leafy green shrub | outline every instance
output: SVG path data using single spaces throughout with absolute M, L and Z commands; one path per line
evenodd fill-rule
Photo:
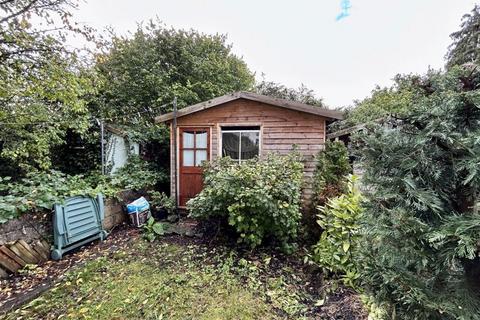
M 112 176 L 112 180 L 111 182 L 113 186 L 130 190 L 139 190 L 152 188 L 154 186 L 159 182 L 167 179 L 166 174 L 155 169 L 153 165 L 137 156 L 130 155 L 127 164 L 121 168 Z
M 234 228 L 239 236 L 238 241 L 246 243 L 253 247 L 260 245 L 265 238 L 270 237 L 276 240 L 287 249 L 290 242 L 296 238 L 300 219 L 300 206 L 301 188 L 303 177 L 303 165 L 297 152 L 286 155 L 269 154 L 265 158 L 248 160 L 241 164 L 237 164 L 229 158 L 221 158 L 206 164 L 205 170 L 204 189 L 196 198 L 190 200 L 187 205 L 193 217 L 202 218 L 218 218 L 228 220 L 228 224 Z
M 174 213 L 176 206 L 174 197 L 170 197 L 168 196 L 163 192 L 154 191 L 150 191 L 149 193 L 150 197 L 150 204 L 156 209 L 165 209 L 169 215 Z
M 161 236 L 165 234 L 166 230 L 166 228 L 164 224 L 160 222 L 155 222 L 154 218 L 150 217 L 147 221 L 147 222 L 143 227 L 144 234 L 143 235 L 145 239 L 151 242 L 152 242 L 158 237 L 156 236 Z
M 319 206 L 318 223 L 323 230 L 319 241 L 313 248 L 313 260 L 323 268 L 331 272 L 342 274 L 347 281 L 347 285 L 353 285 L 352 281 L 357 275 L 354 258 L 354 253 L 358 244 L 360 226 L 359 221 L 362 214 L 362 209 L 360 205 L 362 198 L 360 193 L 356 186 L 357 177 L 351 175 L 347 184 L 347 192 L 337 197 L 329 199 L 324 207 Z
M 480 226 L 480 217 L 478 205 L 480 190 L 480 172 L 479 168 L 480 150 L 480 73 L 478 67 L 472 68 L 468 67 L 456 67 L 444 74 L 431 73 L 421 82 L 431 93 L 409 106 L 410 114 L 400 119 L 389 119 L 389 126 L 375 126 L 371 132 L 360 135 L 362 165 L 366 170 L 361 183 L 366 185 L 364 195 L 367 199 L 362 220 L 360 253 L 359 258 L 362 286 L 380 302 L 389 303 L 390 313 L 401 319 L 480 319 L 480 260 L 479 256 Z
M 348 151 L 342 141 L 327 141 L 325 145 L 325 149 L 320 152 L 317 157 L 317 162 L 313 180 L 314 202 L 315 205 L 324 205 L 328 199 L 336 196 L 346 191 L 347 183 L 347 176 L 351 173 L 352 168 L 349 162 Z
M 347 178 L 352 170 L 348 156 L 348 151 L 342 141 L 327 141 L 325 145 L 325 149 L 319 152 L 316 158 L 317 161 L 312 183 L 312 188 L 313 192 L 312 199 L 311 208 L 304 214 L 302 223 L 304 240 L 311 244 L 316 243 L 320 236 L 321 230 L 316 221 L 316 216 L 317 206 L 324 206 L 329 198 L 333 198 L 345 192 L 347 187 Z
M 0 224 L 21 214 L 30 211 L 38 211 L 51 209 L 53 204 L 61 202 L 67 197 L 78 195 L 87 195 L 94 196 L 99 192 L 103 192 L 106 196 L 110 196 L 118 191 L 107 184 L 98 184 L 94 186 L 85 180 L 83 176 L 69 176 L 57 171 L 41 172 L 29 172 L 26 177 L 16 182 L 11 182 L 10 177 L 6 177 L 0 178 Z
M 123 168 L 118 171 L 113 177 L 103 176 L 96 174 L 89 176 L 78 175 L 70 176 L 58 171 L 31 171 L 23 178 L 18 181 L 12 182 L 10 177 L 0 177 L 0 223 L 3 223 L 26 212 L 33 211 L 50 210 L 55 203 L 60 203 L 69 197 L 79 195 L 94 196 L 99 193 L 103 193 L 107 197 L 117 197 L 119 192 L 128 189 L 138 190 L 151 187 L 165 176 L 151 169 L 150 165 L 144 161 L 139 159 L 133 159 Z

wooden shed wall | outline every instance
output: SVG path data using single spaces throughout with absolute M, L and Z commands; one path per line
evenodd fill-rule
M 210 141 L 211 149 L 210 159 L 214 159 L 219 155 L 221 146 L 219 146 L 221 126 L 230 125 L 257 126 L 261 126 L 260 141 L 261 155 L 271 152 L 287 153 L 291 151 L 293 144 L 297 145 L 298 150 L 304 156 L 305 174 L 305 181 L 303 193 L 304 206 L 309 205 L 312 192 L 311 181 L 315 166 L 314 156 L 324 148 L 326 118 L 319 116 L 243 99 L 239 99 L 192 114 L 178 118 L 177 123 L 178 127 L 200 126 L 210 127 L 211 133 Z M 173 195 L 176 187 L 173 175 L 174 162 L 173 151 L 172 147 L 171 160 L 171 190 Z

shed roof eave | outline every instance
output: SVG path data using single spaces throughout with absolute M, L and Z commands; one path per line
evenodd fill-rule
M 339 111 L 331 110 L 302 103 L 258 94 L 249 92 L 234 92 L 236 93 L 229 94 L 206 101 L 181 109 L 177 111 L 177 117 L 181 117 L 198 112 L 238 99 L 245 99 L 259 102 L 275 106 L 312 114 L 335 120 L 339 120 L 343 119 L 343 113 Z M 173 112 L 171 112 L 166 114 L 158 116 L 154 119 L 156 123 L 168 122 L 173 119 Z

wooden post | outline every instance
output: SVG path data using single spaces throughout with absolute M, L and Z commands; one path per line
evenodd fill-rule
M 174 192 L 175 198 L 175 208 L 177 211 L 178 207 L 178 184 L 177 163 L 177 97 L 174 97 L 173 106 L 173 146 L 174 166 L 174 170 L 175 188 Z

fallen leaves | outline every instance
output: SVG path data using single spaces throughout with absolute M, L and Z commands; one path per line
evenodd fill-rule
M 50 260 L 40 265 L 27 265 L 16 275 L 11 275 L 9 278 L 0 280 L 0 311 L 6 306 L 15 302 L 17 298 L 35 290 L 39 286 L 53 281 L 56 282 L 63 279 L 66 272 L 73 267 L 78 266 L 89 260 L 112 253 L 125 248 L 129 242 L 137 236 L 139 232 L 138 229 L 118 228 L 105 241 L 101 242 L 96 241 L 86 246 L 82 247 L 70 254 L 67 254 L 61 261 L 54 261 Z M 84 280 L 80 278 L 74 281 L 77 286 Z M 71 281 L 67 281 L 65 285 L 71 285 Z

